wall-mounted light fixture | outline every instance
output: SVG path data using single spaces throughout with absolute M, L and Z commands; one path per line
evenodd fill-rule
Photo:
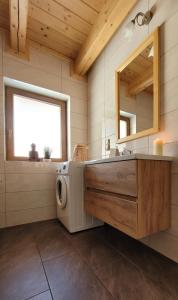
M 134 29 L 136 25 L 140 26 L 147 25 L 149 24 L 153 16 L 152 10 L 151 12 L 150 10 L 145 13 L 140 12 L 136 14 L 136 15 L 127 25 L 125 29 L 125 36 L 126 38 L 130 38 L 133 34 Z

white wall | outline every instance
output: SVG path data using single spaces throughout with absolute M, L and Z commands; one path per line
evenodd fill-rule
M 136 95 L 130 96 L 132 95 L 127 95 L 127 86 L 124 82 L 120 82 L 120 110 L 124 112 L 132 114 L 134 117 L 131 118 L 130 123 L 130 134 L 133 134 L 150 128 L 153 127 L 153 96 L 152 94 L 145 91 L 142 91 Z
M 100 158 L 109 155 L 105 150 L 105 140 L 111 138 L 111 148 L 115 145 L 116 140 L 114 119 L 115 113 L 115 90 L 114 71 L 127 57 L 156 27 L 161 25 L 161 131 L 157 134 L 149 137 L 145 137 L 122 145 L 120 147 L 126 146 L 135 152 L 146 153 L 152 153 L 153 140 L 157 137 L 163 138 L 165 142 L 164 149 L 164 154 L 176 157 L 172 170 L 172 222 L 170 230 L 157 234 L 151 236 L 143 241 L 153 248 L 178 262 L 178 166 L 178 87 L 178 37 L 176 30 L 178 23 L 178 0 L 140 0 L 123 25 L 115 35 L 97 60 L 90 72 L 89 77 L 88 125 L 89 155 L 91 159 Z M 148 8 L 152 8 L 155 4 L 155 14 L 149 26 L 137 27 L 131 40 L 127 41 L 124 36 L 124 26 L 140 11 L 146 12 Z
M 10 162 L 5 161 L 6 157 L 5 148 L 5 140 L 4 89 L 4 85 L 3 78 L 6 77 L 17 80 L 62 93 L 66 94 L 70 96 L 70 123 L 71 147 L 71 153 L 76 143 L 87 143 L 87 82 L 81 81 L 71 78 L 70 73 L 70 64 L 64 61 L 60 61 L 58 57 L 41 51 L 34 44 L 30 49 L 30 55 L 29 60 L 20 59 L 8 53 L 6 49 L 6 35 L 4 31 L 0 31 L 0 227 L 9 226 L 36 221 L 54 218 L 56 217 L 55 191 L 56 163 L 32 162 Z

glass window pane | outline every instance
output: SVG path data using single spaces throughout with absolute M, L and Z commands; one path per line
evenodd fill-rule
M 123 120 L 120 120 L 120 138 L 123 138 L 127 136 L 127 122 Z
M 39 157 L 44 157 L 44 147 L 49 146 L 52 150 L 52 158 L 61 158 L 62 154 L 61 143 L 61 109 L 59 106 L 43 102 L 29 98 L 18 95 L 14 95 L 13 99 L 14 111 L 14 155 L 17 156 L 28 157 L 30 149 L 30 145 L 35 142 L 36 146 L 36 150 L 39 152 Z

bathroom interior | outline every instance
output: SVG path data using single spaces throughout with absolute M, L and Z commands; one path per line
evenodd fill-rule
M 178 35 L 176 31 L 178 24 L 178 0 L 0 0 L 0 300 L 178 300 L 178 113 Z

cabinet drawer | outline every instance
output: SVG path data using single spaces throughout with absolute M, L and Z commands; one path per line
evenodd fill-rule
M 108 163 L 97 164 L 87 165 L 85 168 L 85 183 L 86 187 L 88 187 L 106 191 L 120 194 L 129 195 L 137 198 L 137 160 L 131 160 L 129 161 L 124 161 Z
M 105 193 L 87 190 L 85 192 L 85 208 L 87 212 L 101 220 L 126 233 L 134 237 L 136 236 L 137 232 L 137 203 L 133 201 L 127 200 L 117 196 Z

